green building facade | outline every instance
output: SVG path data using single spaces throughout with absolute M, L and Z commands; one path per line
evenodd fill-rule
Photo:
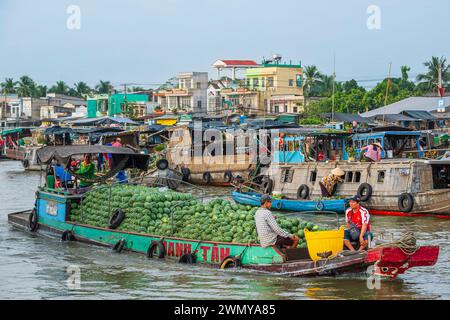
M 121 93 L 122 94 L 102 95 L 97 95 L 93 97 L 87 97 L 87 108 L 88 118 L 93 118 L 101 116 L 113 116 L 121 114 L 124 112 L 125 98 L 128 103 L 148 103 L 148 96 L 144 94 L 135 94 L 131 93 L 126 95 Z

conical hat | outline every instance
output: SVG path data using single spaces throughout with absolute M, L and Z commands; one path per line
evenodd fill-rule
M 336 168 L 332 170 L 331 173 L 336 176 L 341 176 L 345 175 L 345 173 L 342 169 L 338 168 Z

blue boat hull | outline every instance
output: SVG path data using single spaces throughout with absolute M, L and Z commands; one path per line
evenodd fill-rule
M 297 200 L 277 199 L 273 199 L 272 205 L 272 209 L 276 210 L 280 210 L 298 212 L 319 212 L 321 211 L 328 212 L 345 213 L 345 199 L 321 200 Z M 242 204 L 254 206 L 260 206 L 260 202 L 261 194 L 250 192 L 246 193 L 234 191 L 232 193 L 232 197 L 235 202 Z

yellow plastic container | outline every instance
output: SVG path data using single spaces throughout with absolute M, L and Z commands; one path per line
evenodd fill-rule
M 323 253 L 331 250 L 332 254 L 330 257 L 335 256 L 339 252 L 343 250 L 344 232 L 344 226 L 341 226 L 339 230 L 320 231 L 316 231 L 312 232 L 305 228 L 304 232 L 308 250 L 310 256 L 313 261 L 316 261 L 322 258 L 317 255 L 317 253 Z

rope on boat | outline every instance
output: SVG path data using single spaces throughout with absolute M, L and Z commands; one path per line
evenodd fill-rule
M 374 248 L 393 247 L 399 248 L 403 253 L 409 256 L 415 253 L 418 249 L 417 244 L 416 245 L 417 240 L 415 237 L 413 232 L 409 231 L 405 233 L 404 233 L 399 240 L 391 242 L 385 244 L 381 244 L 374 247 Z

